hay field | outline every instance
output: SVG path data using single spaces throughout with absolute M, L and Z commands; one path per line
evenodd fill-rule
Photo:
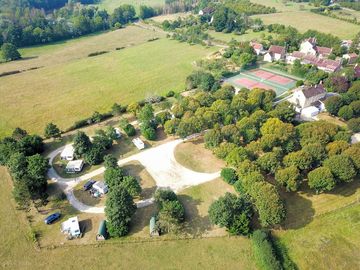
M 170 90 L 179 91 L 184 89 L 186 76 L 190 74 L 193 69 L 193 62 L 204 57 L 216 48 L 209 49 L 199 46 L 192 46 L 165 39 L 155 41 L 93 57 L 70 60 L 65 63 L 45 67 L 40 69 L 0 78 L 0 137 L 7 135 L 17 126 L 24 128 L 31 132 L 42 132 L 46 123 L 53 121 L 63 129 L 70 126 L 76 121 L 90 115 L 95 111 L 103 112 L 108 111 L 114 102 L 125 104 L 158 94 L 164 94 Z
M 292 12 L 286 12 L 270 14 L 252 16 L 256 18 L 261 18 L 265 24 L 272 24 L 276 23 L 293 26 L 293 27 L 297 28 L 300 32 L 304 32 L 310 29 L 317 30 L 321 32 L 328 33 L 332 34 L 340 38 L 345 39 L 350 39 L 354 38 L 359 31 L 359 26 L 351 23 L 328 17 L 305 11 L 296 11 Z

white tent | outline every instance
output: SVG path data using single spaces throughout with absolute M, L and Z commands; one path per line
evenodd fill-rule
M 101 194 L 106 194 L 108 191 L 108 187 L 104 182 L 100 181 L 97 182 L 91 187 L 96 190 Z

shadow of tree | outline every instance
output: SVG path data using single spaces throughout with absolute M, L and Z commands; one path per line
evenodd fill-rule
M 197 200 L 187 195 L 178 195 L 178 198 L 183 205 L 184 205 L 185 211 L 185 221 L 183 229 L 184 234 L 189 234 L 195 237 L 200 237 L 206 232 L 211 229 L 211 224 L 208 216 L 201 216 L 199 212 L 198 207 L 202 202 L 201 200 Z
M 312 200 L 307 199 L 298 192 L 286 192 L 282 190 L 279 192 L 281 197 L 284 201 L 286 210 L 286 218 L 282 225 L 284 229 L 298 229 L 303 227 L 308 224 L 312 221 L 315 214 L 315 211 L 312 205 Z
M 130 223 L 130 229 L 129 236 L 133 235 L 140 232 L 144 230 L 145 227 L 147 227 L 152 216 L 156 215 L 158 211 L 156 204 L 153 204 L 146 207 L 140 208 L 137 209 Z M 145 232 L 145 234 L 149 235 L 148 231 Z

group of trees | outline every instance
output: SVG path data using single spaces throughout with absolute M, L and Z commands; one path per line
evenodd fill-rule
M 8 43 L 18 47 L 51 42 L 75 37 L 98 31 L 106 30 L 112 27 L 118 28 L 127 23 L 135 19 L 136 16 L 134 7 L 131 5 L 122 5 L 114 10 L 113 14 L 109 14 L 104 10 L 100 10 L 96 7 L 88 7 L 81 5 L 67 4 L 66 6 L 47 14 L 44 10 L 35 8 L 30 6 L 20 6 L 7 12 L 2 14 L 3 20 L 0 21 L 0 45 Z
M 216 156 L 226 161 L 229 167 L 223 170 L 221 174 L 225 181 L 233 185 L 240 194 L 241 200 L 245 197 L 254 207 L 263 226 L 270 226 L 281 223 L 285 216 L 285 210 L 276 187 L 267 181 L 267 175 L 271 175 L 279 188 L 283 188 L 287 191 L 297 191 L 303 179 L 308 179 L 308 186 L 317 192 L 332 190 L 337 184 L 352 181 L 360 169 L 358 166 L 360 158 L 359 145 L 349 145 L 351 133 L 333 124 L 323 121 L 299 124 L 294 122 L 295 110 L 289 102 L 282 102 L 273 108 L 274 92 L 260 89 L 247 90 L 243 88 L 236 96 L 233 87 L 226 85 L 219 88 L 214 86 L 217 82 L 211 78 L 211 74 L 199 71 L 188 77 L 187 84 L 200 89 L 194 95 L 180 98 L 178 102 L 172 107 L 173 118 L 167 121 L 164 126 L 167 133 L 183 137 L 206 130 L 204 138 L 206 147 L 213 150 Z M 246 230 L 238 224 L 234 225 L 231 218 L 245 212 L 249 221 L 251 216 L 247 211 L 238 209 L 234 206 L 237 199 L 228 196 L 214 203 L 216 209 L 227 206 L 230 215 L 224 214 L 227 219 L 227 223 L 214 214 L 212 219 L 214 223 L 225 227 L 230 231 L 236 233 L 236 228 L 242 228 L 237 233 L 242 233 Z M 349 94 L 357 94 L 356 82 Z M 351 107 L 357 107 L 354 102 Z
M 105 211 L 107 222 L 107 226 L 110 236 L 117 237 L 125 236 L 128 232 L 131 219 L 136 210 L 136 206 L 132 198 L 139 196 L 141 192 L 141 187 L 136 178 L 127 174 L 118 166 L 116 157 L 107 154 L 104 159 L 105 170 L 104 177 L 105 182 L 109 188 L 109 192 L 107 196 Z
M 338 116 L 348 122 L 349 129 L 355 132 L 359 132 L 360 130 L 360 81 L 348 82 L 344 76 L 340 75 L 334 75 L 329 78 L 329 83 L 333 83 L 333 87 L 335 91 L 339 93 L 339 95 L 335 95 L 328 98 L 325 102 L 325 106 L 328 112 L 333 115 Z M 352 86 L 349 88 L 350 84 Z
M 105 130 L 97 130 L 95 136 L 92 137 L 92 142 L 90 139 L 84 132 L 78 131 L 75 136 L 73 145 L 76 158 L 84 158 L 85 162 L 90 165 L 94 165 L 99 164 L 104 160 L 105 151 L 111 148 L 113 143 L 113 140 L 118 139 L 114 128 L 110 126 Z
M 158 189 L 155 193 L 155 201 L 158 205 L 159 211 L 156 222 L 157 229 L 162 233 L 167 233 L 169 232 L 174 233 L 178 233 L 181 229 L 181 225 L 185 219 L 185 209 L 181 203 L 178 199 L 176 194 L 172 190 L 168 189 Z
M 6 137 L 0 141 L 0 165 L 7 166 L 12 177 L 14 185 L 13 193 L 14 197 L 20 208 L 28 208 L 31 202 L 38 203 L 36 202 L 45 203 L 47 196 L 46 190 L 47 188 L 47 179 L 46 175 L 49 165 L 48 160 L 39 154 L 44 151 L 44 146 L 42 138 L 37 135 L 30 135 L 24 129 L 16 128 L 10 137 Z

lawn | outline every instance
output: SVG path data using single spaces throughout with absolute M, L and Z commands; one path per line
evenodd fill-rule
M 133 5 L 138 11 L 139 6 L 142 5 L 150 6 L 155 7 L 159 7 L 164 6 L 165 2 L 165 0 L 102 0 L 100 4 L 98 5 L 100 9 L 105 9 L 109 12 L 112 13 L 114 9 L 124 4 L 129 4 Z
M 108 111 L 114 102 L 125 104 L 158 94 L 164 94 L 170 90 L 179 91 L 184 90 L 186 77 L 193 69 L 193 62 L 209 54 L 214 48 L 209 49 L 199 46 L 193 46 L 166 39 L 162 39 L 146 43 L 118 51 L 114 51 L 100 56 L 70 61 L 66 63 L 47 67 L 11 76 L 1 77 L 0 82 L 0 137 L 10 134 L 15 127 L 19 126 L 31 132 L 42 132 L 46 123 L 53 121 L 63 129 L 70 126 L 76 121 L 89 116 L 95 111 L 103 112 Z
M 0 166 L 0 181 L 2 188 L 0 199 L 0 225 L 2 232 L 0 239 L 0 259 L 2 268 L 19 269 L 72 269 L 76 268 L 99 269 L 106 265 L 107 269 L 169 269 L 169 265 L 173 269 L 248 269 L 255 269 L 253 262 L 250 241 L 244 238 L 217 238 L 173 241 L 147 242 L 127 244 L 118 244 L 116 240 L 109 243 L 99 243 L 95 245 L 67 245 L 63 247 L 49 247 L 36 251 L 28 237 L 30 229 L 24 212 L 16 211 L 14 205 L 11 194 L 11 181 L 5 169 Z M 94 239 L 98 224 L 94 222 L 93 227 L 94 234 L 89 233 L 88 237 Z M 46 227 L 51 230 L 62 237 L 57 227 Z
M 345 122 L 339 118 L 331 115 L 328 113 L 324 112 L 317 115 L 316 118 L 320 120 L 324 120 L 337 125 L 342 127 L 346 127 L 347 126 L 346 122 Z
M 163 33 L 154 32 L 135 26 L 127 26 L 126 28 L 102 33 L 97 33 L 63 41 L 61 41 L 44 45 L 40 45 L 23 48 L 19 50 L 24 59 L 19 61 L 14 61 L 0 64 L 0 73 L 15 70 L 24 70 L 36 67 L 45 67 L 62 64 L 77 60 L 84 58 L 87 58 L 88 54 L 99 51 L 113 51 L 117 48 L 135 46 L 147 42 L 149 39 L 158 37 L 159 38 L 164 37 Z
M 267 32 L 254 32 L 250 30 L 246 33 L 241 35 L 237 35 L 233 33 L 229 33 L 217 32 L 213 30 L 209 30 L 208 33 L 208 34 L 216 40 L 225 41 L 223 42 L 228 42 L 234 39 L 241 42 L 250 41 L 255 39 L 259 40 L 261 39 L 261 35 Z
M 209 150 L 204 147 L 203 139 L 198 139 L 196 140 L 190 141 L 179 144 L 175 149 L 174 153 L 176 161 L 185 167 L 194 171 L 199 172 L 208 173 L 212 173 L 220 171 L 225 166 L 225 162 L 215 157 L 213 153 Z
M 251 2 L 267 6 L 274 7 L 276 8 L 278 12 L 294 11 L 303 10 L 307 10 L 313 8 L 313 6 L 311 6 L 307 3 L 301 2 L 303 3 L 297 3 L 289 1 L 286 1 L 286 4 L 284 4 L 284 1 L 280 0 L 251 0 Z
M 297 28 L 300 32 L 304 32 L 310 29 L 317 30 L 321 32 L 328 33 L 332 34 L 344 39 L 352 39 L 359 31 L 359 26 L 354 24 L 317 14 L 306 11 L 291 11 L 287 12 L 278 13 L 261 15 L 252 16 L 256 18 L 261 18 L 265 24 L 272 24 L 276 23 L 293 26 L 293 27 Z
M 352 20 L 355 19 L 358 21 L 360 21 L 360 11 L 353 10 L 349 9 L 340 9 L 342 10 L 337 10 L 331 11 L 331 13 L 341 18 L 348 19 Z

